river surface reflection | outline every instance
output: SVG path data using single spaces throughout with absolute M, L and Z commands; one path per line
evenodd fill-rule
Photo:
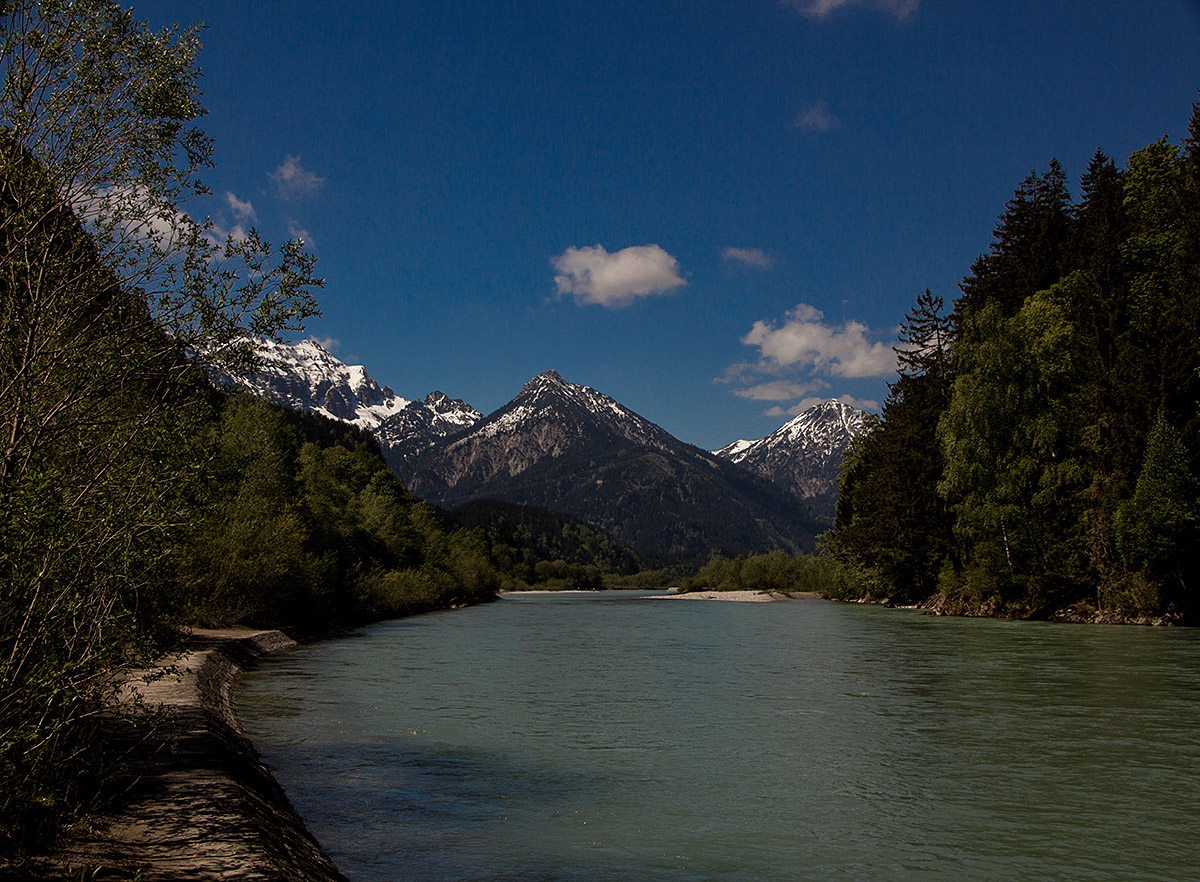
M 1200 631 L 936 618 L 915 612 L 821 602 L 739 603 L 654 599 L 632 591 L 595 594 L 509 596 L 495 604 L 395 621 L 268 659 L 240 683 L 235 698 L 244 727 L 323 846 L 351 880 L 487 880 L 623 882 L 826 880 L 1200 880 Z

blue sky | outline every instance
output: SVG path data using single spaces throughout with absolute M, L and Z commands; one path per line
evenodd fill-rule
M 309 334 L 409 399 L 439 389 L 488 413 L 514 397 L 527 379 L 547 368 L 606 393 L 686 441 L 707 448 L 766 435 L 809 399 L 844 396 L 861 403 L 884 400 L 896 325 L 926 286 L 950 302 L 1020 179 L 1058 157 L 1074 185 L 1097 146 L 1119 160 L 1165 134 L 1178 143 L 1200 87 L 1200 4 L 1194 0 L 680 0 L 315 2 L 160 0 L 133 8 L 155 26 L 204 22 L 205 127 L 216 140 L 216 166 L 203 177 L 214 195 L 189 209 L 227 230 L 253 225 L 271 242 L 301 235 L 320 259 L 322 317 L 310 323 Z

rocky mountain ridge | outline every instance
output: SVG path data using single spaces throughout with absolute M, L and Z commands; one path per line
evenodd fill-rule
M 545 507 L 568 514 L 604 530 L 651 561 L 702 560 L 715 550 L 731 554 L 780 549 L 793 553 L 811 549 L 821 524 L 798 499 L 762 477 L 674 438 L 669 433 L 592 388 L 567 382 L 552 370 L 531 379 L 515 399 L 477 424 L 406 462 L 399 475 L 414 493 L 437 504 L 449 507 L 482 497 Z
M 210 377 L 217 386 L 242 389 L 291 409 L 312 412 L 355 425 L 369 432 L 376 438 L 390 467 L 396 471 L 404 461 L 445 437 L 472 425 L 483 415 L 466 403 L 435 390 L 416 402 L 399 396 L 388 386 L 380 386 L 361 365 L 345 365 L 313 339 L 291 344 L 262 340 L 257 342 L 261 366 L 254 373 L 234 374 L 218 371 L 210 372 Z
M 767 437 L 756 441 L 738 440 L 713 453 L 718 456 L 751 469 L 796 494 L 820 514 L 832 518 L 836 504 L 838 471 L 852 439 L 863 431 L 865 412 L 834 398 L 807 409 Z
M 415 493 L 430 492 L 453 505 L 478 495 L 473 489 L 456 491 L 460 484 L 471 488 L 503 477 L 514 478 L 544 458 L 559 459 L 572 453 L 587 434 L 589 445 L 609 446 L 622 442 L 664 451 L 672 450 L 682 444 L 666 432 L 595 389 L 567 382 L 554 370 L 544 372 L 526 383 L 518 397 L 450 440 L 423 459 L 414 459 L 400 474 Z

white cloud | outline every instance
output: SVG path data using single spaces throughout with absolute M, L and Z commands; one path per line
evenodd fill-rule
M 918 8 L 919 0 L 782 0 L 785 4 L 798 10 L 803 14 L 814 19 L 823 19 L 841 8 L 856 6 L 865 6 L 882 10 L 895 15 L 898 20 L 904 20 Z
M 191 217 L 166 202 L 157 202 L 146 188 L 133 185 L 117 185 L 94 190 L 81 190 L 67 193 L 67 197 L 81 220 L 113 241 L 138 242 L 147 244 L 165 254 L 171 253 L 184 245 L 198 227 Z
M 722 256 L 725 260 L 737 262 L 747 266 L 759 269 L 769 269 L 774 263 L 773 258 L 761 249 L 757 248 L 727 247 L 723 250 Z
M 236 243 L 243 242 L 247 236 L 247 232 L 243 225 L 239 224 L 228 227 L 213 222 L 210 229 L 204 235 L 214 247 L 222 248 L 228 239 Z
M 336 338 L 325 336 L 327 337 L 312 337 L 311 339 L 320 346 L 327 352 L 335 355 L 340 346 L 340 340 Z
M 858 321 L 848 320 L 839 325 L 826 323 L 822 312 L 809 304 L 801 304 L 787 313 L 781 325 L 765 320 L 756 321 L 740 342 L 758 349 L 758 361 L 734 364 L 713 382 L 734 385 L 733 394 L 751 400 L 778 402 L 796 401 L 790 408 L 780 404 L 765 411 L 767 417 L 791 417 L 829 398 L 820 396 L 831 384 L 830 379 L 855 380 L 887 376 L 896 370 L 896 356 L 889 344 L 869 339 L 867 326 Z M 879 402 L 843 394 L 837 399 L 859 408 L 877 411 Z
M 805 131 L 821 133 L 826 133 L 840 127 L 841 123 L 840 119 L 833 115 L 824 101 L 819 101 L 798 116 L 795 123 L 797 127 Z
M 282 164 L 269 175 L 275 183 L 279 197 L 289 200 L 308 196 L 319 190 L 324 185 L 324 178 L 319 177 L 301 166 L 299 157 L 288 155 Z
M 601 245 L 568 248 L 564 253 L 550 260 L 556 274 L 554 279 L 559 295 L 571 294 L 579 305 L 596 304 L 610 308 L 622 308 L 643 297 L 666 293 L 687 284 L 679 274 L 679 261 L 657 245 L 630 246 L 611 254 Z
M 226 201 L 235 218 L 241 221 L 248 221 L 251 223 L 257 223 L 257 216 L 254 208 L 250 201 L 241 201 L 233 192 L 226 191 Z
M 820 380 L 804 383 L 799 383 L 789 380 L 775 380 L 755 384 L 747 388 L 735 390 L 734 395 L 752 400 L 781 401 L 793 400 L 799 397 L 828 387 L 828 383 Z
M 823 323 L 823 312 L 805 304 L 801 304 L 787 314 L 787 319 L 779 328 L 764 320 L 756 321 L 741 343 L 759 348 L 760 354 L 759 366 L 773 372 L 782 368 L 817 371 L 845 378 L 882 377 L 896 370 L 896 358 L 891 346 L 880 342 L 869 342 L 866 337 L 867 326 L 851 319 L 838 327 Z

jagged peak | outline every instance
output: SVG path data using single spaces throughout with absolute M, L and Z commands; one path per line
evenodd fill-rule
M 831 398 L 810 407 L 799 414 L 787 423 L 783 428 L 793 425 L 799 425 L 814 421 L 834 419 L 844 423 L 848 421 L 856 423 L 861 421 L 863 411 L 835 398 Z
M 526 425 L 547 425 L 547 420 L 573 426 L 572 432 L 578 433 L 589 425 L 642 444 L 664 447 L 674 442 L 665 431 L 594 388 L 566 381 L 555 370 L 547 370 L 525 383 L 520 394 L 500 409 L 481 421 L 472 431 L 477 439 L 520 433 Z M 469 443 L 469 439 L 465 437 L 454 443 Z
M 483 417 L 474 407 L 459 399 L 453 399 L 446 393 L 436 390 L 427 394 L 423 400 L 424 404 L 429 411 L 442 417 L 449 417 L 453 420 L 463 424 L 473 423 Z
M 550 386 L 555 386 L 564 387 L 572 385 L 566 382 L 556 370 L 548 370 L 539 374 L 524 384 L 522 391 L 524 392 L 533 391 L 539 388 Z
M 753 447 L 767 449 L 781 443 L 789 445 L 798 443 L 822 449 L 826 455 L 833 455 L 845 446 L 849 439 L 862 431 L 864 412 L 837 399 L 829 399 L 806 410 Z
M 284 347 L 289 345 L 298 350 L 311 350 L 327 355 L 331 355 L 328 349 L 315 338 L 310 337 L 293 344 L 279 344 Z
M 836 398 L 831 398 L 808 408 L 763 439 L 752 441 L 738 440 L 713 453 L 735 462 L 742 462 L 752 457 L 757 457 L 780 445 L 789 446 L 801 444 L 813 450 L 823 449 L 826 455 L 832 455 L 843 447 L 848 439 L 859 433 L 862 429 L 865 412 Z

